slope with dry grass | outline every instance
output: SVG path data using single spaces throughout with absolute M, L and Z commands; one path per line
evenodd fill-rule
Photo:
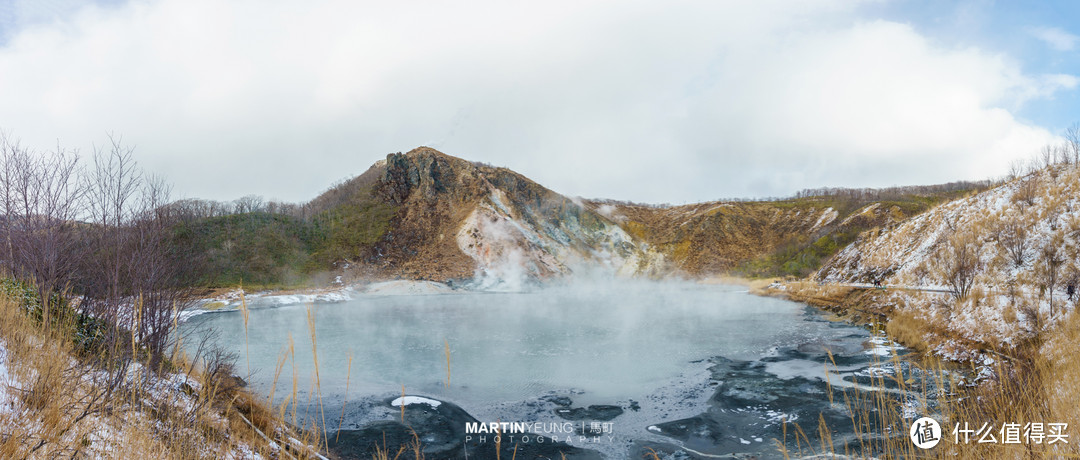
M 652 206 L 600 201 L 590 202 L 590 208 L 615 220 L 634 237 L 654 248 L 683 273 L 692 276 L 709 276 L 727 273 L 748 277 L 807 276 L 831 256 L 855 240 L 862 231 L 893 226 L 928 209 L 933 203 L 945 200 L 957 191 L 950 188 L 945 191 L 920 191 L 934 187 L 911 187 L 909 191 L 886 194 L 879 190 L 862 190 L 859 197 L 816 195 L 773 201 L 718 201 L 679 206 Z M 975 187 L 979 184 L 964 184 L 956 187 Z
M 772 288 L 773 293 L 849 312 L 871 312 L 884 322 L 889 336 L 901 343 L 928 352 L 927 359 L 942 358 L 967 364 L 979 385 L 952 387 L 936 410 L 948 433 L 957 423 L 995 428 L 1037 425 L 1048 430 L 1048 423 L 1068 423 L 1071 431 L 1077 422 L 1080 369 L 1073 355 L 1080 344 L 1080 316 L 1076 312 L 1080 277 L 1080 168 L 1065 163 L 1040 168 L 992 189 L 946 203 L 896 226 L 864 232 L 855 243 L 843 250 L 809 280 Z M 944 443 L 945 447 L 926 454 L 932 457 L 1011 458 L 1080 458 L 1075 438 L 1068 443 L 1024 442 L 1013 444 Z M 886 289 L 866 289 L 855 285 L 878 282 Z
M 1080 279 L 1080 169 L 1071 166 L 1055 165 L 970 197 L 947 203 L 894 227 L 864 233 L 857 242 L 843 250 L 813 277 L 824 283 L 867 283 L 876 281 L 891 286 L 938 289 L 945 292 L 895 291 L 890 301 L 928 329 L 946 329 L 952 338 L 982 345 L 1006 353 L 1039 338 L 1075 309 Z M 938 347 L 947 347 L 947 339 L 936 340 Z
M 1073 356 L 1080 345 L 1080 315 L 1068 313 L 1025 346 L 1012 348 L 1006 356 L 983 344 L 953 336 L 947 324 L 930 324 L 910 311 L 919 301 L 891 290 L 867 289 L 802 281 L 775 285 L 765 291 L 826 308 L 858 323 L 882 324 L 891 340 L 929 353 L 911 354 L 901 357 L 894 354 L 876 367 L 881 371 L 865 389 L 845 389 L 843 403 L 850 414 L 852 426 L 859 435 L 861 454 L 884 458 L 922 458 L 1049 459 L 1080 458 L 1080 445 L 1076 442 L 1075 428 L 1080 416 L 1077 403 L 1080 387 L 1080 365 Z M 943 440 L 933 450 L 920 450 L 905 436 L 915 417 L 932 416 L 943 426 Z M 800 455 L 826 453 L 851 454 L 835 446 L 801 444 L 799 451 L 783 451 L 793 458 Z M 1051 424 L 1067 424 L 1062 431 L 1068 442 L 1050 442 L 1036 433 L 1048 433 Z M 831 427 L 792 424 L 792 432 L 817 430 L 821 439 L 827 439 Z M 984 430 L 966 440 L 964 434 L 953 429 Z M 1006 444 L 1003 431 L 1010 430 L 1011 441 Z
M 708 202 L 689 205 L 669 207 L 656 207 L 627 204 L 594 204 L 599 209 L 615 217 L 629 233 L 655 248 L 683 272 L 693 276 L 727 273 L 748 261 L 766 256 L 776 248 L 798 236 L 810 237 L 823 229 L 837 218 L 837 212 L 828 206 L 785 209 L 772 202 Z
M 43 321 L 31 315 L 25 301 L 34 297 L 30 289 L 24 297 L 0 296 L 0 458 L 308 458 L 316 452 L 301 440 L 306 437 L 283 422 L 281 416 L 268 409 L 262 399 L 239 387 L 226 356 L 209 354 L 200 357 L 201 366 L 193 366 L 184 356 L 176 355 L 160 368 L 148 367 L 138 344 L 132 343 L 133 351 L 87 349 L 73 336 L 78 329 L 67 320 Z

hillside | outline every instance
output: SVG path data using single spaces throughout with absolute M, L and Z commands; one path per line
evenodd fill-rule
M 234 376 L 233 357 L 222 351 L 207 351 L 204 344 L 186 354 L 176 349 L 161 363 L 153 364 L 140 344 L 132 341 L 115 348 L 102 347 L 93 325 L 66 303 L 53 304 L 46 314 L 34 285 L 0 276 L 0 426 L 4 432 L 0 444 L 0 458 L 164 458 L 187 459 L 222 458 L 317 458 L 314 435 L 297 431 L 267 405 L 264 398 L 244 388 L 244 381 Z
M 947 187 L 880 190 L 821 190 L 792 199 L 772 201 L 717 201 L 679 206 L 651 206 L 607 200 L 588 200 L 561 195 L 509 169 L 471 162 L 424 147 L 405 153 L 390 154 L 360 175 L 336 185 L 301 206 L 278 206 L 276 211 L 256 206 L 234 206 L 242 212 L 216 214 L 206 208 L 233 209 L 224 204 L 186 203 L 197 210 L 176 227 L 174 241 L 181 250 L 200 255 L 203 286 L 221 286 L 241 283 L 272 286 L 327 282 L 332 279 L 419 279 L 470 285 L 482 289 L 518 289 L 521 285 L 574 273 L 656 277 L 704 277 L 727 274 L 756 277 L 808 275 L 865 229 L 891 226 L 979 184 L 951 184 Z
M 710 202 L 681 206 L 651 206 L 605 200 L 588 200 L 560 195 L 511 170 L 465 161 L 428 148 L 419 148 L 404 154 L 390 154 L 359 177 L 338 186 L 312 201 L 317 212 L 357 216 L 339 211 L 348 202 L 374 202 L 396 211 L 385 223 L 385 233 L 375 243 L 351 246 L 365 272 L 376 276 L 439 280 L 475 280 L 481 287 L 541 279 L 583 271 L 597 271 L 632 276 L 673 276 L 698 277 L 734 273 L 752 276 L 805 275 L 867 228 L 894 224 L 957 192 L 954 187 L 938 193 L 905 193 L 885 198 L 873 194 L 857 198 L 811 196 L 781 201 L 741 202 Z
M 814 279 L 826 283 L 870 283 L 875 281 L 892 286 L 940 290 L 944 292 L 896 291 L 892 303 L 904 313 L 930 325 L 927 333 L 971 342 L 996 349 L 1008 349 L 1034 337 L 1074 307 L 1080 274 L 1080 170 L 1060 165 L 1041 170 L 986 191 L 942 205 L 893 227 L 863 233 L 856 242 L 841 251 L 815 274 Z M 930 340 L 942 347 L 948 346 L 940 340 Z
M 1080 170 L 1075 163 L 1050 164 L 994 188 L 943 204 L 899 224 L 867 231 L 823 265 L 809 280 L 772 285 L 766 292 L 828 308 L 857 321 L 881 323 L 894 341 L 925 351 L 932 368 L 934 357 L 966 363 L 973 370 L 975 386 L 953 388 L 958 397 L 940 410 L 950 420 L 1075 420 L 1080 414 L 1076 401 L 1080 368 L 1073 356 L 1080 343 L 1080 316 L 1073 313 L 1080 299 L 1076 292 L 1080 282 Z M 1075 445 L 1035 447 L 1032 458 L 1061 458 L 1075 455 Z M 973 451 L 960 456 L 985 454 Z
M 660 207 L 602 202 L 592 203 L 598 211 L 611 216 L 636 238 L 650 245 L 663 254 L 684 273 L 697 276 L 731 273 L 744 276 L 806 276 L 818 268 L 821 263 L 851 242 L 864 230 L 892 225 L 929 208 L 930 203 L 947 198 L 948 194 L 929 196 L 908 194 L 895 199 L 885 200 L 875 198 L 845 199 L 834 196 L 814 196 L 787 200 L 748 202 L 737 201 L 725 202 L 719 201 L 672 207 Z
M 176 249 L 197 255 L 198 281 L 203 284 L 253 284 L 294 283 L 303 276 L 304 270 L 313 264 L 318 237 L 314 227 L 297 218 L 287 215 L 262 212 L 244 213 L 181 221 L 173 227 L 171 242 Z
M 725 273 L 747 261 L 761 257 L 796 235 L 811 235 L 823 230 L 837 219 L 837 212 L 829 207 L 809 207 L 802 209 L 784 209 L 771 202 L 710 202 L 674 207 L 655 207 L 627 204 L 601 204 L 595 208 L 616 220 L 638 240 L 644 242 L 663 254 L 684 272 L 692 275 Z

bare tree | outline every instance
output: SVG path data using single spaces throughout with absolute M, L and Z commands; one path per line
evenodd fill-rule
M 1063 134 L 1066 142 L 1067 153 L 1071 154 L 1074 164 L 1080 165 L 1080 123 L 1074 123 L 1067 128 L 1066 128 Z
M 91 221 L 97 224 L 97 247 L 108 252 L 100 254 L 101 281 L 107 286 L 108 292 L 97 293 L 99 297 L 117 301 L 121 299 L 120 287 L 124 284 L 121 279 L 123 262 L 120 248 L 124 246 L 125 233 L 122 229 L 125 223 L 132 217 L 134 201 L 142 180 L 133 156 L 134 148 L 123 146 L 119 137 L 109 135 L 109 146 L 102 148 L 95 146 L 93 156 L 94 168 L 88 175 L 88 210 Z M 119 305 L 112 305 L 99 313 L 111 318 L 117 311 Z
M 1057 163 L 1068 165 L 1072 163 L 1072 157 L 1069 146 L 1067 142 L 1065 142 L 1058 144 L 1054 145 L 1055 155 L 1057 159 Z
M 967 297 L 981 268 L 980 253 L 980 245 L 973 234 L 965 232 L 956 232 L 948 237 L 941 259 L 944 280 L 955 300 L 961 300 Z
M 140 320 L 132 327 L 139 341 L 159 357 L 165 351 L 173 337 L 171 333 L 180 312 L 190 306 L 193 296 L 190 286 L 194 285 L 196 270 L 192 270 L 192 254 L 177 251 L 170 239 L 170 231 L 178 221 L 169 211 L 167 205 L 171 189 L 161 177 L 147 176 L 142 191 L 141 208 L 126 228 L 131 235 L 129 246 L 128 279 L 132 280 L 128 290 L 139 297 L 139 302 L 135 304 L 136 317 Z
M 1041 161 L 1038 153 L 1032 155 L 1028 162 L 1027 167 L 1027 174 L 1033 174 L 1037 172 L 1043 170 L 1044 166 Z
M 33 274 L 46 292 L 52 292 L 62 287 L 69 281 L 80 251 L 75 237 L 76 225 L 84 190 L 78 180 L 79 173 L 77 152 L 67 151 L 58 146 L 55 150 L 41 157 L 36 168 L 37 178 L 37 203 L 33 213 L 26 214 L 24 222 L 32 233 L 23 238 L 24 255 Z
M 150 350 L 152 360 L 160 359 L 168 346 L 172 329 L 180 312 L 190 304 L 191 269 L 185 254 L 174 250 L 169 239 L 171 229 L 180 216 L 169 203 L 170 188 L 160 177 L 144 175 L 133 158 L 134 149 L 122 145 L 119 138 L 111 137 L 108 150 L 96 149 L 94 159 L 95 168 L 88 176 L 90 192 L 88 207 L 95 224 L 92 238 L 98 251 L 85 268 L 86 275 L 81 286 L 87 297 L 84 305 L 94 310 L 95 317 L 106 318 L 127 330 L 136 342 Z
M 1041 168 L 1048 168 L 1054 164 L 1055 158 L 1055 154 L 1056 150 L 1053 145 L 1047 144 L 1042 147 L 1039 152 L 1039 157 Z
M 5 133 L 0 133 L 0 174 L 0 205 L 3 216 L 5 243 L 5 264 L 10 273 L 17 273 L 15 256 L 14 235 L 16 224 L 16 216 L 22 214 L 18 207 L 19 201 L 17 197 L 17 179 L 22 171 L 29 167 L 29 157 L 16 140 L 12 140 Z
M 1028 253 L 1029 247 L 1029 243 L 1026 226 L 1015 216 L 1003 217 L 1003 222 L 999 228 L 997 234 L 997 243 L 1005 250 L 1014 266 L 1017 268 L 1024 266 Z
M 77 152 L 58 147 L 52 151 L 36 153 L 21 146 L 4 135 L 0 142 L 0 204 L 2 206 L 7 269 L 14 275 L 34 281 L 47 305 L 51 293 L 67 284 L 82 248 L 76 245 L 77 222 L 83 191 L 77 180 L 79 173 Z
M 133 149 L 123 145 L 119 137 L 110 136 L 106 147 L 94 149 L 92 170 L 81 169 L 77 151 L 60 148 L 44 152 L 31 151 L 0 132 L 0 224 L 4 240 L 0 255 L 9 274 L 33 282 L 40 294 L 42 318 L 52 320 L 50 308 L 58 292 L 70 289 L 81 296 L 79 321 L 102 322 L 112 327 L 95 330 L 93 342 L 119 351 L 119 344 L 136 342 L 158 361 L 166 350 L 178 313 L 189 304 L 193 273 L 190 255 L 177 250 L 169 240 L 178 215 L 169 203 L 169 187 L 161 178 L 143 175 L 134 160 Z M 64 306 L 63 315 L 73 311 Z
M 234 213 L 239 214 L 243 214 L 256 212 L 260 212 L 264 210 L 264 202 L 262 197 L 255 195 L 247 195 L 234 201 Z
M 1055 312 L 1053 298 L 1053 292 L 1059 281 L 1061 270 L 1066 261 L 1065 255 L 1061 249 L 1064 240 L 1059 235 L 1045 244 L 1040 252 L 1040 261 L 1038 269 L 1038 273 L 1044 284 L 1049 297 L 1050 311 L 1050 318 L 1054 316 Z
M 1018 158 L 1011 161 L 1009 165 L 1008 176 L 1010 180 L 1020 177 L 1024 174 L 1024 168 L 1025 162 L 1021 159 Z

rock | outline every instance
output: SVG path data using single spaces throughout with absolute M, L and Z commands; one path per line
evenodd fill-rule
M 620 415 L 624 412 L 621 407 L 613 405 L 591 405 L 586 408 L 564 408 L 556 409 L 555 413 L 563 419 L 577 421 L 583 420 L 598 421 L 609 421 Z
M 572 406 L 572 400 L 566 396 L 551 395 L 540 398 L 541 400 L 550 402 L 558 406 L 567 407 Z

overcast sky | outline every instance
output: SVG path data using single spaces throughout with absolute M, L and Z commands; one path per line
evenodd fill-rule
M 785 196 L 806 187 L 925 184 L 1003 175 L 1012 158 L 1027 157 L 1079 118 L 1080 7 L 1078 3 L 890 1 L 745 1 L 485 1 L 479 2 L 203 0 L 103 1 L 0 0 L 0 129 L 30 145 L 46 149 L 58 143 L 87 152 L 109 132 L 121 134 L 146 169 L 168 177 L 178 197 L 229 199 L 252 193 L 286 201 L 307 201 L 334 182 L 360 173 L 384 155 L 426 145 L 459 157 L 509 167 L 559 192 L 577 196 L 678 203 L 733 197 Z

